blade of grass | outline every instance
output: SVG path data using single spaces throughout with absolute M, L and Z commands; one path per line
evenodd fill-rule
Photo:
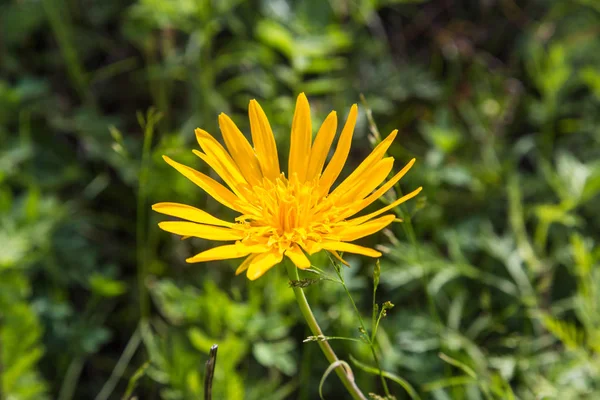
M 162 114 L 157 112 L 151 107 L 147 113 L 146 118 L 140 113 L 138 113 L 138 121 L 143 129 L 144 134 L 137 200 L 136 233 L 138 272 L 138 291 L 140 310 L 140 317 L 145 320 L 149 315 L 149 298 L 146 287 L 146 282 L 149 266 L 149 252 L 147 244 L 147 217 L 148 213 L 147 206 L 147 197 L 148 195 L 147 186 L 150 170 L 150 153 L 156 124 L 160 121 Z
M 137 350 L 141 342 L 141 336 L 138 327 L 131 337 L 108 380 L 95 398 L 95 400 L 106 400 L 111 396 L 118 381 L 123 375 L 127 366 L 130 362 L 133 356 Z
M 85 357 L 79 356 L 73 359 L 69 365 L 59 392 L 58 400 L 71 400 L 73 397 L 80 376 L 85 362 Z
M 121 400 L 129 400 L 136 386 L 138 381 L 144 376 L 150 364 L 150 361 L 147 361 L 134 373 L 129 381 L 128 385 L 124 394 Z
M 469 376 L 476 380 L 477 376 L 474 370 L 465 364 L 443 353 L 439 353 L 439 357 L 446 362 L 460 369 L 464 372 Z
M 56 39 L 61 53 L 64 59 L 69 77 L 80 98 L 85 99 L 87 91 L 88 82 L 85 71 L 74 44 L 73 39 L 75 36 L 72 31 L 72 23 L 71 18 L 67 4 L 61 0 L 42 0 L 42 5 L 47 17 L 54 35 Z
M 331 364 L 330 365 L 325 371 L 323 374 L 319 384 L 319 395 L 321 400 L 325 400 L 324 399 L 322 391 L 323 385 L 325 381 L 328 376 L 333 370 L 339 366 L 341 366 L 345 368 L 346 372 L 351 378 L 353 381 L 354 377 L 352 371 L 349 365 L 345 361 L 341 360 L 337 360 Z
M 420 397 L 416 391 L 409 382 L 402 378 L 392 373 L 385 371 L 381 371 L 380 369 L 369 366 L 359 361 L 350 355 L 351 362 L 356 366 L 362 370 L 366 372 L 374 375 L 378 375 L 381 373 L 384 377 L 393 381 L 400 385 L 407 393 L 411 399 L 416 400 L 420 400 Z

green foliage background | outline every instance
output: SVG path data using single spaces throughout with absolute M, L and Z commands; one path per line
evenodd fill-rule
M 422 399 L 600 399 L 600 10 L 596 0 L 461 1 L 341 0 L 319 1 L 159 0 L 11 0 L 0 3 L 0 397 L 4 399 L 114 399 L 133 393 L 141 399 L 201 399 L 207 351 L 214 342 L 220 344 L 214 387 L 216 399 L 317 399 L 320 378 L 328 367 L 315 342 L 301 343 L 309 334 L 297 309 L 282 268 L 276 268 L 255 283 L 234 275 L 235 263 L 184 264 L 184 258 L 213 245 L 203 240 L 181 240 L 157 229 L 152 202 L 174 201 L 196 205 L 224 218 L 233 217 L 160 159 L 163 154 L 204 169 L 191 154 L 196 126 L 217 134 L 217 114 L 225 111 L 248 133 L 246 106 L 252 97 L 260 101 L 275 128 L 279 147 L 286 150 L 295 97 L 302 90 L 310 98 L 315 125 L 333 108 L 344 118 L 353 102 L 361 109 L 349 169 L 367 155 L 376 135 L 365 114 L 367 104 L 382 135 L 397 127 L 401 133 L 390 151 L 399 167 L 414 156 L 419 161 L 401 183 L 405 192 L 423 184 L 424 191 L 399 212 L 407 221 L 370 240 L 385 252 L 377 302 L 392 301 L 396 306 L 382 322 L 377 335 L 382 368 L 408 381 Z M 341 287 L 323 280 L 305 289 L 327 335 L 358 337 L 358 322 Z M 371 315 L 373 260 L 352 257 L 345 279 L 364 316 Z M 372 365 L 368 346 L 350 341 L 331 341 L 339 357 Z M 366 392 L 383 394 L 378 378 L 352 363 L 358 384 Z M 340 382 L 332 375 L 324 384 L 325 399 L 346 398 Z M 397 399 L 409 398 L 405 389 L 389 381 Z M 313 262 L 326 268 L 328 260 L 323 255 Z

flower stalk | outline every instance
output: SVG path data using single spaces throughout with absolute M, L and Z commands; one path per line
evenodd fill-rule
M 292 286 L 293 290 L 301 312 L 314 336 L 324 336 L 322 331 L 312 312 L 302 288 L 297 286 Z M 342 382 L 348 392 L 354 400 L 366 400 L 366 398 L 355 383 L 353 378 L 348 374 L 342 365 L 340 365 L 334 369 L 336 373 Z M 339 362 L 340 361 L 330 345 L 327 341 L 318 341 L 317 343 L 330 364 Z M 288 276 L 291 281 L 299 281 L 298 270 L 295 265 L 289 263 L 285 263 Z

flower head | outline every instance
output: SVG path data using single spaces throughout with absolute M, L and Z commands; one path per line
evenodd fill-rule
M 329 163 L 324 166 L 337 129 L 337 115 L 332 111 L 321 125 L 313 143 L 309 103 L 305 95 L 299 94 L 292 124 L 288 169 L 287 175 L 280 171 L 276 144 L 268 119 L 259 104 L 254 99 L 249 102 L 249 114 L 253 147 L 229 117 L 223 113 L 219 117 L 219 124 L 225 144 L 225 148 L 208 133 L 196 128 L 196 137 L 202 151 L 192 151 L 220 176 L 228 188 L 204 174 L 164 156 L 164 160 L 223 205 L 241 214 L 232 222 L 222 220 L 192 206 L 175 203 L 159 203 L 152 206 L 154 211 L 185 220 L 161 222 L 159 226 L 164 230 L 179 235 L 233 243 L 212 248 L 187 259 L 190 263 L 246 257 L 237 270 L 236 274 L 246 271 L 248 279 L 255 280 L 287 256 L 298 268 L 307 269 L 311 265 L 306 253 L 310 255 L 326 249 L 339 258 L 339 251 L 374 257 L 382 256 L 377 250 L 349 243 L 385 228 L 397 217 L 393 214 L 381 215 L 421 192 L 419 188 L 378 210 L 363 216 L 353 216 L 377 200 L 404 176 L 414 163 L 414 158 L 388 181 L 384 183 L 393 166 L 393 158 L 384 156 L 397 134 L 396 130 L 383 140 L 351 174 L 332 190 L 333 185 L 340 174 L 348 156 L 357 115 L 357 106 L 353 105 Z

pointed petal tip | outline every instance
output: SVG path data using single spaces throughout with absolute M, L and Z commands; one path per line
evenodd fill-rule
M 310 109 L 309 101 L 308 100 L 304 92 L 301 92 L 297 97 L 296 103 L 296 107 L 300 106 L 299 105 L 305 108 Z
M 238 267 L 235 272 L 236 277 L 237 276 L 240 275 L 247 270 L 251 261 L 255 256 L 256 255 L 251 255 L 245 259 Z
M 211 137 L 213 136 L 211 134 L 206 131 L 200 128 L 196 128 L 194 132 L 198 140 L 202 138 Z
M 299 105 L 305 108 L 310 109 L 310 106 L 307 98 L 304 92 L 302 92 L 298 95 L 297 100 L 297 102 L 296 107 L 300 106 Z
M 251 99 L 249 103 L 249 106 L 248 110 L 249 114 L 256 116 L 260 116 L 260 115 L 264 114 L 264 111 L 259 103 L 256 99 Z
M 200 158 L 203 159 L 203 158 L 205 155 L 205 154 L 196 149 L 192 149 L 193 154 L 194 154 Z
M 398 129 L 394 129 L 391 133 L 380 142 L 378 146 L 385 142 L 385 143 L 389 143 L 385 146 L 390 146 L 389 142 L 393 142 L 395 139 L 398 133 Z
M 220 126 L 223 124 L 230 123 L 235 125 L 235 124 L 229 115 L 223 112 L 222 112 L 218 115 L 218 119 L 219 125 Z
M 339 261 L 344 265 L 347 267 L 350 267 L 350 264 L 342 258 L 340 254 L 337 251 L 333 250 L 329 250 L 330 253 Z

